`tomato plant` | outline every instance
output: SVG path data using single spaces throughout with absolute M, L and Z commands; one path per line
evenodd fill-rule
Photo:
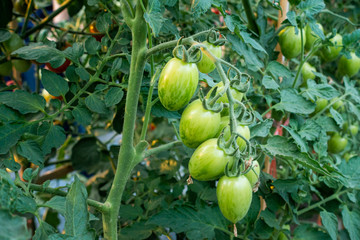
M 102 0 L 80 1 L 63 0 L 53 1 L 24 1 L 2 0 L 0 6 L 0 239 L 101 239 L 114 240 L 187 239 L 191 240 L 280 239 L 359 239 L 359 200 L 360 138 L 358 127 L 360 116 L 359 66 L 359 3 L 353 0 L 225 1 L 210 0 L 184 1 L 171 0 L 106 1 Z

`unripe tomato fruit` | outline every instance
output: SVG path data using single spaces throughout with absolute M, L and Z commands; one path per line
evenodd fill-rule
M 285 233 L 281 232 L 280 232 L 278 236 L 278 240 L 288 240 L 288 238 Z
M 198 70 L 203 73 L 208 73 L 212 72 L 215 68 L 215 64 L 207 54 L 201 48 L 202 54 L 202 58 L 197 64 Z M 202 44 L 206 46 L 208 51 L 209 51 L 218 58 L 221 58 L 222 53 L 221 46 L 216 46 L 206 41 L 202 42 Z
M 314 80 L 316 76 L 315 76 L 314 72 L 316 72 L 316 68 L 312 66 L 307 62 L 306 61 L 303 65 L 302 70 L 301 68 L 301 72 L 303 79 L 303 84 L 301 85 L 306 86 L 307 86 L 307 80 L 310 79 Z
M 202 181 L 206 181 L 215 180 L 224 175 L 224 171 L 227 163 L 229 163 L 229 167 L 232 167 L 234 158 L 232 156 L 228 156 L 223 150 L 218 147 L 216 138 L 212 138 L 202 143 L 195 151 L 191 157 L 189 163 L 188 167 L 191 177 L 197 180 Z
M 216 137 L 218 137 L 221 133 L 224 128 L 229 125 L 230 121 L 230 116 L 223 116 L 222 118 L 221 116 L 220 124 L 218 132 L 215 136 Z
M 12 72 L 12 66 L 11 61 L 7 61 L 7 62 L 0 64 L 0 75 L 3 76 L 10 76 Z
M 338 69 L 337 76 L 341 78 L 346 75 L 350 77 L 350 78 L 357 74 L 359 72 L 360 68 L 360 58 L 356 56 L 357 55 L 353 52 L 351 52 L 351 57 L 352 58 L 348 59 L 343 55 L 340 59 L 338 65 Z
M 180 121 L 180 127 L 179 131 L 182 142 L 187 146 L 191 148 L 195 148 L 205 141 L 209 139 L 214 137 L 218 132 L 219 127 L 221 118 L 220 113 L 216 113 L 205 109 L 204 108 L 199 98 L 187 106 L 182 115 Z
M 316 101 L 316 105 L 314 113 L 317 113 L 321 111 L 328 105 L 328 101 L 327 99 L 319 98 Z
M 294 58 L 298 56 L 301 52 L 301 35 L 300 31 L 302 31 L 303 35 L 303 41 L 304 45 L 306 43 L 305 30 L 300 28 L 297 34 L 295 34 L 295 27 L 291 26 L 283 29 L 279 34 L 279 46 L 280 44 L 282 54 L 288 59 Z
M 246 216 L 251 204 L 252 198 L 252 188 L 250 183 L 245 176 L 242 175 L 237 177 L 232 177 L 222 176 L 217 185 L 217 196 L 219 207 L 224 217 L 233 223 L 235 223 L 239 221 Z
M 343 128 L 344 132 L 349 133 L 354 136 L 357 135 L 357 134 L 359 130 L 359 125 L 357 123 L 353 124 L 350 125 L 350 128 L 348 122 L 346 122 L 343 124 Z
M 8 55 L 12 52 L 24 46 L 23 40 L 20 37 L 20 36 L 14 33 L 12 33 L 10 39 L 9 39 L 3 42 L 3 44 L 5 48 L 7 55 Z
M 335 98 L 331 100 L 331 102 L 335 102 L 332 106 L 335 110 L 342 111 L 344 108 L 344 102 L 342 100 L 338 100 L 338 97 Z
M 346 147 L 348 142 L 347 138 L 341 137 L 339 133 L 334 133 L 336 134 L 333 134 L 328 142 L 328 150 L 330 153 L 334 153 L 334 154 L 342 152 Z
M 47 68 L 51 71 L 55 73 L 63 73 L 68 67 L 71 63 L 72 62 L 68 59 L 66 59 L 64 63 L 59 67 L 55 68 L 52 67 L 50 63 L 46 63 Z
M 11 61 L 17 71 L 22 72 L 20 73 L 28 71 L 31 66 L 31 62 L 26 60 L 20 60 L 16 59 Z
M 311 49 L 315 41 L 320 38 L 320 37 L 313 32 L 309 24 L 305 28 L 306 39 L 305 48 L 308 52 Z M 317 23 L 318 26 L 323 33 L 323 26 L 319 23 Z
M 158 92 L 160 101 L 165 108 L 171 111 L 176 111 L 182 108 L 187 104 L 188 104 L 195 92 L 198 85 L 199 79 L 199 73 L 196 64 L 183 62 L 182 60 L 176 58 L 172 58 L 165 66 L 162 71 L 160 77 L 158 85 Z
M 320 55 L 323 60 L 328 62 L 331 61 L 335 60 L 338 56 L 342 48 L 342 37 L 340 34 L 336 34 L 330 41 L 335 45 L 333 46 L 327 46 L 322 48 L 320 54 Z
M 238 125 L 237 128 L 237 133 L 241 134 L 245 139 L 249 140 L 250 138 L 250 130 L 248 126 Z M 246 142 L 240 137 L 238 137 L 236 141 L 238 145 L 240 150 L 244 150 L 246 146 Z M 231 135 L 230 128 L 230 126 L 229 126 L 225 128 L 224 133 L 224 138 L 226 141 L 230 139 Z
M 260 174 L 260 166 L 258 162 L 259 161 L 253 161 L 252 164 L 253 169 L 248 172 L 244 175 L 248 180 L 250 183 L 252 187 L 254 187 L 258 181 Z

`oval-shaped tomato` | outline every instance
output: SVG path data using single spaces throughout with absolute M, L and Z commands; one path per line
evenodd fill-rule
M 251 204 L 252 198 L 252 188 L 250 183 L 245 176 L 242 175 L 237 177 L 232 177 L 222 176 L 217 185 L 217 196 L 219 207 L 224 217 L 233 223 L 235 223 L 239 221 L 246 216 Z
M 238 125 L 237 128 L 237 133 L 241 134 L 245 139 L 249 140 L 250 138 L 250 130 L 248 126 L 240 125 Z M 238 137 L 236 141 L 238 145 L 240 150 L 244 150 L 246 146 L 246 142 L 240 137 Z M 230 126 L 229 126 L 225 128 L 224 133 L 224 138 L 226 141 L 230 139 L 231 135 L 230 128 Z
M 283 29 L 279 34 L 279 46 L 280 44 L 282 54 L 288 59 L 294 58 L 300 55 L 301 51 L 301 37 L 300 28 L 297 34 L 295 32 L 295 27 L 291 26 Z M 306 42 L 305 31 L 306 30 L 302 29 L 303 35 L 303 41 L 304 45 Z
M 317 113 L 323 110 L 328 104 L 328 100 L 323 98 L 317 98 L 316 103 L 316 105 L 314 113 Z
M 158 90 L 160 101 L 165 108 L 171 111 L 176 111 L 182 108 L 187 104 L 188 104 L 195 92 L 198 85 L 199 79 L 199 73 L 196 64 L 183 62 L 182 60 L 176 58 L 172 58 L 165 66 L 162 71 L 160 77 L 158 85 Z
M 359 130 L 359 126 L 358 123 L 351 124 L 349 128 L 349 126 L 348 122 L 346 122 L 343 124 L 343 128 L 344 132 L 348 133 L 355 136 L 355 134 L 356 136 Z
M 224 128 L 229 125 L 230 121 L 230 116 L 223 116 L 222 118 L 221 116 L 220 124 L 218 132 L 215 136 L 216 137 L 218 137 L 221 133 Z
M 0 64 L 0 75 L 3 76 L 10 76 L 12 72 L 12 66 L 11 61 L 7 61 L 7 62 Z
M 203 73 L 208 73 L 212 72 L 215 68 L 215 64 L 211 59 L 205 52 L 206 51 L 201 50 L 202 52 L 202 58 L 197 64 L 198 70 Z M 221 46 L 216 46 L 206 41 L 202 42 L 202 44 L 206 46 L 207 50 L 209 51 L 218 58 L 221 58 L 222 52 Z
M 352 58 L 348 59 L 343 55 L 340 59 L 338 65 L 338 69 L 337 76 L 341 78 L 346 75 L 350 77 L 350 78 L 357 74 L 359 72 L 360 68 L 360 58 L 356 56 L 357 55 L 353 52 L 351 52 L 351 57 Z
M 248 180 L 250 183 L 252 187 L 254 187 L 258 181 L 260 174 L 260 166 L 258 162 L 259 161 L 253 161 L 252 164 L 252 170 L 251 170 L 245 174 L 245 176 Z
M 218 132 L 219 127 L 221 118 L 220 113 L 216 113 L 205 109 L 204 108 L 199 98 L 187 106 L 182 115 L 180 121 L 180 127 L 179 131 L 182 142 L 187 146 L 191 148 L 195 148 L 205 141 L 209 139 L 214 137 Z
M 342 100 L 338 100 L 339 98 L 337 97 L 333 99 L 332 98 L 331 103 L 334 102 L 336 102 L 331 106 L 336 110 L 340 111 L 344 110 L 344 102 Z
M 285 233 L 281 232 L 280 232 L 278 236 L 278 240 L 288 240 L 288 238 Z
M 3 44 L 8 55 L 14 51 L 24 46 L 23 40 L 20 37 L 20 36 L 14 33 L 12 33 L 10 39 L 9 39 L 3 42 Z
M 342 152 L 346 147 L 348 142 L 347 138 L 341 137 L 339 133 L 334 133 L 328 141 L 328 150 L 330 153 L 334 153 L 334 154 Z
M 331 61 L 335 60 L 338 56 L 342 48 L 342 37 L 340 34 L 336 34 L 330 41 L 335 45 L 331 46 L 327 46 L 322 48 L 320 52 L 320 55 L 323 60 L 328 62 Z
M 212 138 L 202 143 L 195 151 L 191 157 L 188 167 L 191 177 L 197 180 L 202 181 L 206 181 L 215 180 L 224 175 L 224 172 L 226 164 L 229 163 L 229 167 L 232 167 L 233 163 L 233 157 L 227 155 L 223 150 L 218 147 L 216 138 Z
M 301 73 L 303 78 L 303 82 L 302 84 L 303 86 L 307 86 L 307 80 L 310 79 L 314 80 L 316 76 L 315 76 L 314 72 L 316 72 L 316 68 L 312 66 L 307 62 L 306 61 L 303 65 L 302 70 L 301 68 Z
M 305 48 L 308 52 L 311 49 L 315 41 L 320 38 L 319 36 L 314 33 L 311 29 L 310 25 L 307 25 L 305 28 L 306 39 Z M 323 26 L 319 23 L 317 23 L 318 26 L 323 33 Z
M 59 67 L 55 68 L 52 67 L 50 63 L 46 63 L 47 68 L 51 71 L 55 73 L 63 73 L 68 67 L 71 63 L 72 62 L 68 59 L 66 59 L 64 63 Z
M 20 73 L 28 71 L 31 66 L 31 62 L 26 60 L 25 60 L 16 59 L 11 61 L 17 71 L 22 72 Z

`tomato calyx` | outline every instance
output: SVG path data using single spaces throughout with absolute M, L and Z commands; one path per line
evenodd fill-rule
M 226 42 L 226 38 L 223 36 L 218 32 L 213 29 L 212 30 L 211 29 L 207 35 L 207 39 L 206 41 L 211 44 L 217 46 L 223 46 Z

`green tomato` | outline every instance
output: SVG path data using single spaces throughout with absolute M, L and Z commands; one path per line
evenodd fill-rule
M 345 138 L 340 136 L 339 133 L 334 133 L 331 137 L 328 142 L 328 150 L 330 153 L 334 153 L 334 154 L 342 152 L 346 147 L 348 142 L 349 141 Z
M 328 104 L 328 100 L 323 98 L 318 98 L 316 101 L 316 105 L 314 113 L 317 113 L 323 110 Z
M 330 41 L 335 45 L 333 46 L 327 46 L 322 48 L 320 52 L 320 55 L 323 60 L 327 62 L 335 60 L 338 56 L 342 48 L 342 37 L 340 34 L 336 34 Z
M 232 156 L 228 156 L 223 150 L 218 147 L 216 138 L 212 138 L 202 143 L 195 151 L 191 157 L 188 167 L 191 177 L 197 180 L 202 181 L 206 181 L 215 180 L 224 175 L 224 171 L 227 163 L 229 163 L 229 167 L 232 167 L 234 159 Z
M 335 102 L 332 106 L 335 110 L 342 111 L 344 108 L 344 102 L 342 100 L 338 100 L 339 98 L 337 97 L 333 99 L 332 98 L 331 103 L 334 102 Z
M 306 61 L 303 65 L 302 70 L 301 68 L 301 72 L 303 79 L 303 85 L 306 86 L 307 86 L 307 80 L 310 79 L 314 80 L 316 76 L 315 76 L 314 72 L 316 72 L 316 68 L 312 66 L 307 62 Z
M 225 116 L 221 117 L 221 119 L 220 124 L 218 132 L 215 137 L 218 137 L 221 133 L 224 128 L 229 125 L 230 121 L 230 116 Z
M 281 232 L 280 232 L 278 236 L 278 240 L 288 240 L 288 238 L 285 233 Z
M 310 25 L 308 25 L 305 27 L 306 41 L 305 48 L 308 52 L 311 49 L 315 41 L 320 38 L 319 36 L 314 33 L 311 29 Z M 319 23 L 317 23 L 318 26 L 323 33 L 323 26 Z
M 12 65 L 11 61 L 7 61 L 7 62 L 0 64 L 0 75 L 3 76 L 10 76 L 12 72 Z
M 207 54 L 203 51 L 202 52 L 202 58 L 197 64 L 198 70 L 203 73 L 208 73 L 212 72 L 215 68 L 215 64 Z M 215 57 L 220 58 L 221 58 L 222 52 L 221 46 L 216 46 L 206 41 L 205 41 L 201 43 L 207 47 L 207 48 Z
M 242 175 L 237 177 L 232 177 L 222 176 L 217 185 L 217 196 L 219 207 L 224 217 L 233 223 L 235 223 L 239 221 L 245 217 L 250 207 L 252 199 L 252 188 L 250 183 L 245 176 Z
M 6 40 L 3 44 L 5 48 L 6 52 L 8 55 L 14 51 L 24 46 L 23 40 L 20 37 L 20 36 L 14 33 L 14 34 L 11 35 L 10 39 Z
M 252 166 L 253 168 L 249 172 L 245 174 L 246 179 L 247 178 L 250 183 L 252 187 L 254 187 L 258 181 L 260 174 L 260 166 L 257 160 L 252 162 Z
M 196 64 L 183 62 L 183 61 L 176 58 L 172 58 L 165 66 L 162 71 L 160 77 L 158 85 L 158 91 L 160 100 L 163 106 L 167 109 L 171 111 L 176 111 L 182 108 L 188 104 L 195 92 L 197 88 L 199 80 L 199 73 Z
M 237 128 L 237 133 L 241 134 L 245 139 L 249 140 L 250 138 L 250 130 L 248 126 L 238 125 Z M 246 147 L 246 142 L 240 137 L 238 137 L 236 141 L 238 145 L 240 150 L 244 150 Z M 230 139 L 231 135 L 230 128 L 230 126 L 229 126 L 225 128 L 224 133 L 224 138 L 226 141 Z
M 221 118 L 220 113 L 215 113 L 215 112 L 204 109 L 202 102 L 198 99 L 189 104 L 186 108 L 182 114 L 180 122 L 180 136 L 183 143 L 190 148 L 194 148 L 198 146 L 205 141 L 209 139 L 214 137 L 218 132 L 219 127 Z
M 295 27 L 292 26 L 284 28 L 280 33 L 279 36 L 279 46 L 280 44 L 282 54 L 288 59 L 294 58 L 300 55 L 301 51 L 301 37 L 300 28 L 297 34 L 295 32 Z M 306 42 L 305 31 L 306 30 L 302 29 L 303 37 L 303 41 L 305 45 Z
M 343 55 L 340 59 L 338 65 L 338 69 L 337 76 L 341 78 L 346 75 L 350 77 L 350 78 L 357 74 L 359 72 L 360 68 L 360 58 L 356 56 L 357 55 L 353 52 L 351 52 L 351 57 L 352 58 L 348 59 Z
M 26 60 L 21 60 L 15 59 L 17 60 L 12 60 L 12 63 L 17 71 L 22 72 L 20 73 L 28 71 L 31 66 L 31 62 Z
M 350 128 L 348 122 L 346 122 L 343 124 L 343 128 L 344 132 L 349 133 L 354 136 L 356 136 L 359 130 L 359 125 L 356 123 L 350 125 Z

